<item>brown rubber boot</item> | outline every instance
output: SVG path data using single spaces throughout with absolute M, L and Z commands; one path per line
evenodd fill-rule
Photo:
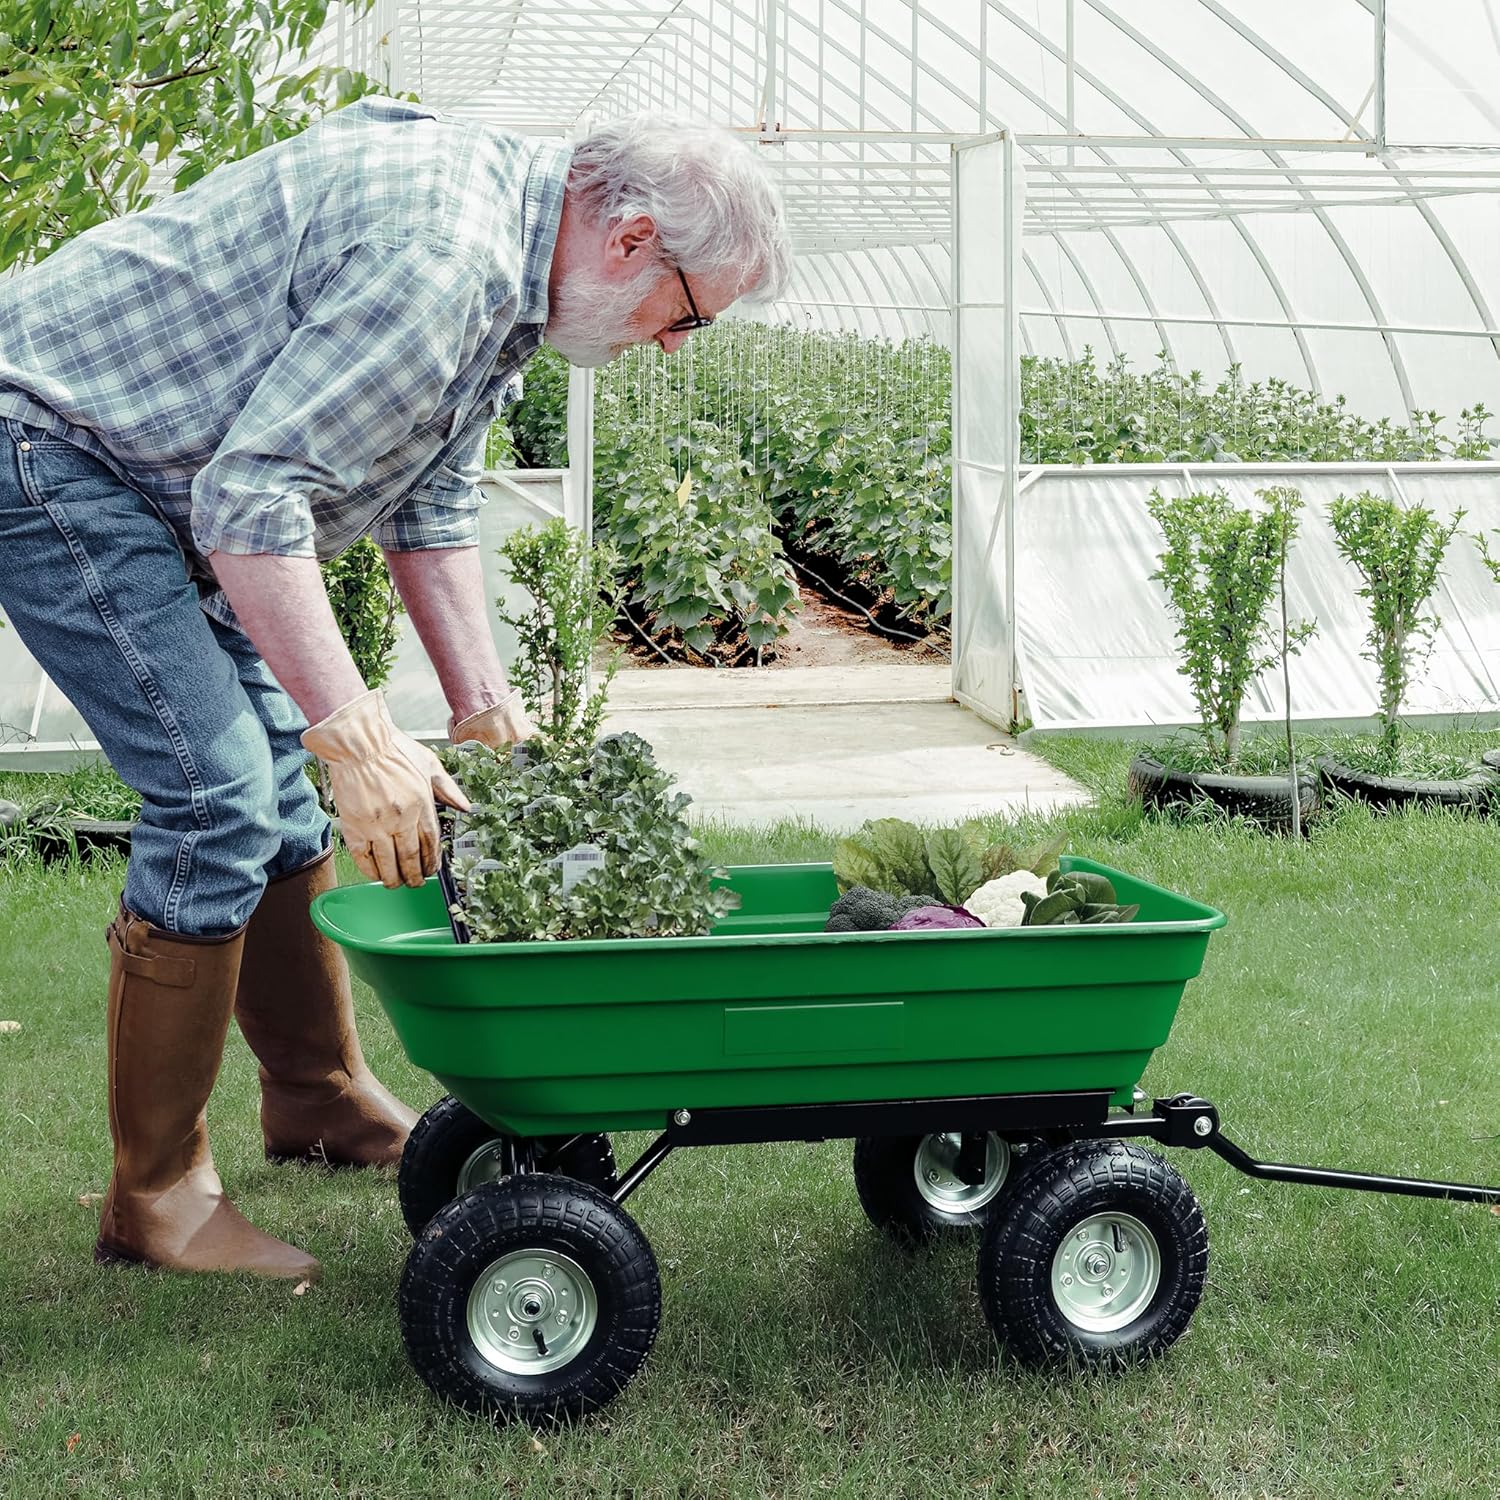
M 320 1266 L 311 1256 L 251 1225 L 226 1198 L 209 1150 L 204 1109 L 220 1067 L 243 941 L 243 930 L 222 938 L 193 938 L 165 932 L 135 916 L 122 904 L 107 932 L 111 961 L 108 1006 L 109 1117 L 115 1152 L 114 1169 L 103 1207 L 95 1260 L 119 1261 L 183 1272 L 238 1271 L 297 1280 L 316 1280 Z
M 417 1116 L 383 1087 L 366 1065 L 357 1036 L 348 968 L 341 950 L 312 924 L 308 910 L 315 896 L 338 885 L 331 848 L 313 861 L 270 882 L 247 927 L 235 1012 L 243 1035 L 261 1062 L 262 1123 L 268 1160 L 315 1162 L 338 1166 L 397 1165 Z

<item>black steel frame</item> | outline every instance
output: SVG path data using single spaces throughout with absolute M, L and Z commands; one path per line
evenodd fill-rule
M 621 1204 L 679 1147 L 954 1132 L 968 1135 L 987 1132 L 1059 1135 L 1066 1139 L 1147 1137 L 1164 1146 L 1211 1150 L 1241 1173 L 1264 1180 L 1471 1202 L 1500 1203 L 1500 1186 L 1461 1184 L 1258 1161 L 1221 1132 L 1218 1108 L 1200 1096 L 1184 1093 L 1154 1101 L 1152 1114 L 1110 1113 L 1108 1091 L 968 1096 L 935 1099 L 674 1111 L 662 1132 L 620 1178 L 612 1196 Z M 471 932 L 452 910 L 459 898 L 447 851 L 452 829 L 451 811 L 439 804 L 440 840 L 439 880 L 455 942 L 469 944 Z M 534 1170 L 532 1153 L 524 1148 L 515 1152 L 515 1170 Z
M 1467 1202 L 1500 1204 L 1500 1188 L 1259 1161 L 1222 1133 L 1218 1108 L 1199 1096 L 1185 1093 L 1154 1100 L 1150 1114 L 1111 1113 L 1107 1091 L 1091 1091 L 769 1107 L 720 1108 L 674 1111 L 664 1129 L 619 1179 L 612 1197 L 622 1204 L 678 1147 L 852 1138 L 861 1136 L 994 1131 L 1004 1134 L 1037 1134 L 1065 1140 L 1104 1138 L 1147 1138 L 1167 1147 L 1210 1150 L 1245 1175 L 1265 1180 Z

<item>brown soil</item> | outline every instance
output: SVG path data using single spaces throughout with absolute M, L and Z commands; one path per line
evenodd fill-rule
M 901 661 L 929 665 L 944 660 L 938 651 L 919 642 L 893 640 L 872 630 L 864 614 L 831 600 L 799 581 L 800 609 L 793 615 L 790 629 L 762 664 L 769 668 L 800 668 Z M 639 638 L 627 630 L 616 632 L 616 642 L 628 651 L 631 670 L 682 666 L 681 662 L 668 663 L 642 646 Z

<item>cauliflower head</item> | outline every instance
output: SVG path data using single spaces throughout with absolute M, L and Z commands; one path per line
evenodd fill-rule
M 1028 892 L 1043 898 L 1047 893 L 1047 881 L 1028 870 L 1020 870 L 985 883 L 964 901 L 964 907 L 990 928 L 1020 927 L 1027 913 L 1021 893 Z

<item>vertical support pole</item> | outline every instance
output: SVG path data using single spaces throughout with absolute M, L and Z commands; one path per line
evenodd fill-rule
M 592 546 L 594 458 L 594 405 L 595 373 L 593 369 L 570 366 L 568 372 L 566 423 L 568 467 L 564 482 L 564 511 L 568 524 L 581 529 L 586 547 Z M 575 141 L 584 137 L 594 128 L 595 114 L 587 112 L 576 121 L 572 134 Z M 590 663 L 585 672 L 585 693 L 592 690 L 593 667 Z
M 1065 22 L 1066 26 L 1065 47 L 1066 71 L 1066 131 L 1070 138 L 1077 133 L 1075 106 L 1075 0 L 1066 0 Z M 1076 148 L 1070 144 L 1068 148 L 1068 166 L 1073 167 L 1076 159 Z
M 962 459 L 965 451 L 962 406 L 964 379 L 962 328 L 963 289 L 961 271 L 960 208 L 961 197 L 960 170 L 961 155 L 955 142 L 950 147 L 950 268 L 949 291 L 951 477 L 951 511 L 952 519 L 951 562 L 954 583 L 950 623 L 950 636 L 953 646 L 950 663 L 950 693 L 955 686 L 963 637 L 961 626 L 964 597 L 959 585 L 959 559 L 963 557 L 965 508 L 962 502 Z
M 392 94 L 400 93 L 407 88 L 401 42 L 401 0 L 376 0 L 373 18 L 375 26 L 378 67 L 376 71 Z
M 1017 298 L 1017 269 L 1021 253 L 1022 188 L 1013 133 L 1007 129 L 1003 134 L 1004 256 L 1003 272 L 1005 401 L 1003 416 L 1006 424 L 1005 471 L 1003 483 L 1006 613 L 1006 652 L 1012 727 L 1022 722 L 1022 707 L 1017 655 L 1017 615 L 1016 516 L 1018 496 L 1020 378 Z
M 763 132 L 780 126 L 780 111 L 778 103 L 777 43 L 776 12 L 781 0 L 764 0 L 763 52 L 765 73 L 760 110 L 760 125 Z
M 1387 27 L 1386 0 L 1375 0 L 1374 7 L 1374 146 L 1383 151 L 1387 143 L 1386 109 L 1387 105 L 1386 63 L 1387 41 Z

